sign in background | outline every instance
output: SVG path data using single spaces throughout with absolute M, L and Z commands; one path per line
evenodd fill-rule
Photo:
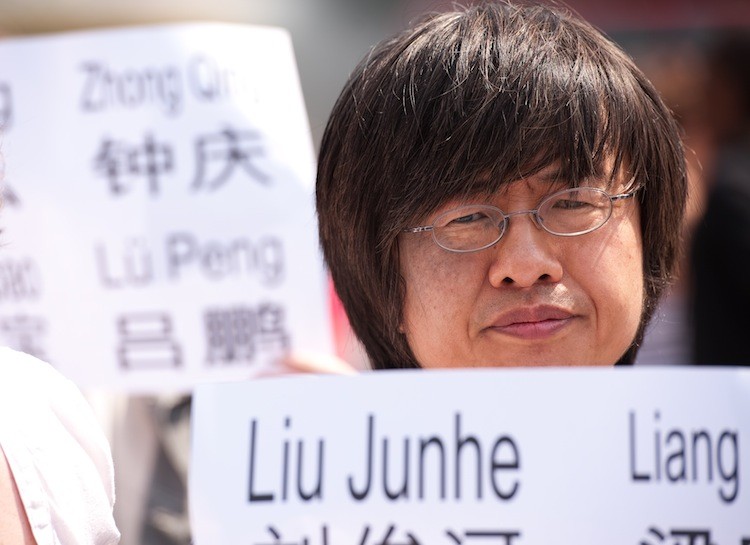
M 748 545 L 750 535 L 750 371 L 682 369 L 419 371 L 376 372 L 355 377 L 296 377 L 200 386 L 195 394 L 190 503 L 196 545 L 442 545 L 568 544 L 677 545 Z
M 326 351 L 331 348 L 324 273 L 319 254 L 313 204 L 314 156 L 289 36 L 280 29 L 218 24 L 191 24 L 80 33 L 29 39 L 4 40 L 0 44 L 0 116 L 5 173 L 0 260 L 0 342 L 44 358 L 83 386 L 102 385 L 148 390 L 187 388 L 200 380 L 247 376 L 250 368 L 296 346 Z

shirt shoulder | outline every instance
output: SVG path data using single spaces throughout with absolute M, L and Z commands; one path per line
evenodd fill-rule
M 38 545 L 57 544 L 106 545 L 118 543 L 119 537 L 112 514 L 114 499 L 114 473 L 109 445 L 90 407 L 76 386 L 48 364 L 26 354 L 0 347 L 0 443 L 12 473 Z

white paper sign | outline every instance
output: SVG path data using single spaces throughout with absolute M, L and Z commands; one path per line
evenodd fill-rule
M 558 370 L 417 371 L 377 372 L 355 377 L 298 377 L 199 387 L 194 400 L 190 507 L 196 545 L 450 545 L 591 544 L 748 545 L 750 535 L 750 371 L 686 369 Z
M 324 272 L 319 254 L 313 202 L 314 156 L 289 36 L 281 29 L 219 24 L 190 24 L 90 32 L 0 42 L 0 103 L 6 183 L 0 268 L 0 342 L 45 358 L 81 385 L 109 385 L 141 390 L 182 389 L 202 380 L 247 376 L 251 367 L 291 347 L 328 351 L 331 347 Z

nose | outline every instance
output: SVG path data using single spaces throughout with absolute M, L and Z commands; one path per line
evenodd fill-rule
M 537 283 L 550 283 L 559 282 L 564 274 L 559 249 L 560 240 L 545 231 L 535 223 L 535 219 L 529 214 L 525 216 L 510 214 L 506 231 L 496 247 L 489 251 L 494 252 L 488 275 L 491 285 L 495 287 L 512 285 L 521 288 L 528 288 Z

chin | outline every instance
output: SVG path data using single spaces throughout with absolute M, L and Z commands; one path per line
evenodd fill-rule
M 523 368 L 546 367 L 613 367 L 618 358 L 614 356 L 610 358 L 596 358 L 590 352 L 577 354 L 569 348 L 562 349 L 558 346 L 553 350 L 548 346 L 546 350 L 538 346 L 528 347 L 515 347 L 494 348 L 486 355 L 474 353 L 468 354 L 453 354 L 449 360 L 440 359 L 445 358 L 445 354 L 434 354 L 433 358 L 427 357 L 419 358 L 421 368 L 451 368 L 455 369 L 468 368 Z
M 615 361 L 611 361 L 593 358 L 588 354 L 583 354 L 576 356 L 572 355 L 568 351 L 564 355 L 558 354 L 543 354 L 536 351 L 529 353 L 522 353 L 498 360 L 490 358 L 477 363 L 471 366 L 480 367 L 503 367 L 514 368 L 525 367 L 529 368 L 538 367 L 595 367 L 614 366 Z

